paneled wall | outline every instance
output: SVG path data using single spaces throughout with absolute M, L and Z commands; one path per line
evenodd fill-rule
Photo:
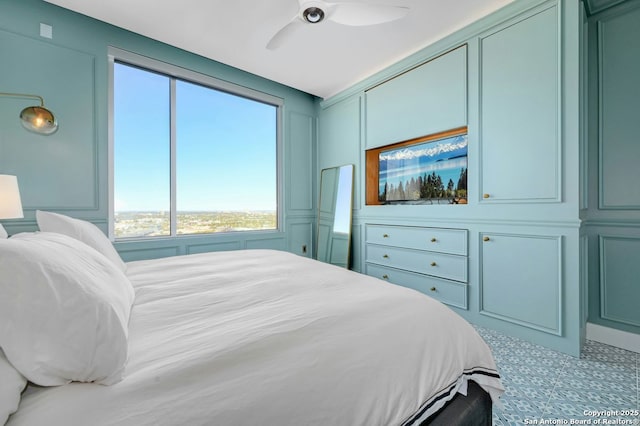
M 57 116 L 60 126 L 58 132 L 50 136 L 31 134 L 22 129 L 17 118 L 19 111 L 33 101 L 17 99 L 0 98 L 0 173 L 18 175 L 25 214 L 25 219 L 2 222 L 10 233 L 35 229 L 34 213 L 36 209 L 50 210 L 92 221 L 106 231 L 108 212 L 107 144 L 108 126 L 108 83 L 107 48 L 112 46 L 279 97 L 284 101 L 282 139 L 280 195 L 284 212 L 279 232 L 265 233 L 241 233 L 116 243 L 125 260 L 131 260 L 224 249 L 257 248 L 276 248 L 311 256 L 315 213 L 315 164 L 316 106 L 312 96 L 253 75 L 66 10 L 39 0 L 2 0 L 0 4 L 0 91 L 38 94 L 44 97 L 46 104 Z M 52 27 L 52 38 L 42 37 L 39 30 L 41 22 Z
M 580 273 L 581 246 L 579 208 L 580 94 L 581 4 L 571 0 L 516 2 L 400 62 L 334 98 L 322 102 L 319 117 L 318 159 L 338 163 L 356 160 L 356 173 L 360 176 L 354 220 L 357 269 L 398 284 L 420 289 L 449 305 L 467 319 L 577 356 L 585 333 L 586 303 L 585 286 Z M 468 128 L 468 204 L 410 205 L 404 204 L 366 205 L 364 186 L 366 172 L 365 150 L 463 126 Z M 466 257 L 455 262 L 464 262 L 468 272 L 463 280 L 447 262 L 450 256 L 433 248 L 446 230 L 468 234 Z M 433 235 L 417 247 L 410 244 L 414 237 L 396 240 L 397 235 Z M 387 228 L 380 240 L 372 241 L 366 231 Z
M 637 164 L 640 159 L 640 141 L 636 128 L 640 109 L 640 87 L 637 82 L 640 71 L 640 0 L 630 0 L 625 2 L 595 2 L 600 12 L 589 18 L 589 84 L 588 88 L 589 110 L 587 172 L 588 186 L 586 208 L 582 213 L 585 219 L 589 253 L 589 321 L 594 324 L 640 335 L 640 283 L 638 266 L 640 261 L 640 169 Z
M 61 211 L 91 211 L 99 208 L 98 163 L 97 123 L 94 114 L 96 99 L 95 82 L 96 64 L 94 55 L 7 32 L 0 31 L 0 48 L 3 58 L 1 79 L 3 91 L 37 93 L 45 99 L 46 105 L 53 110 L 61 125 L 58 132 L 48 137 L 25 132 L 16 117 L 23 107 L 37 103 L 33 100 L 13 98 L 0 98 L 0 116 L 2 120 L 2 154 L 0 158 L 0 167 L 4 173 L 19 174 L 23 204 L 37 208 L 49 208 Z M 57 77 L 49 81 L 42 78 L 43 71 Z M 32 90 L 26 82 L 38 82 Z M 82 122 L 81 126 L 67 125 L 71 122 Z M 68 162 L 70 156 L 79 160 L 72 163 Z M 60 187 L 70 191 L 59 191 Z M 78 179 L 79 175 L 88 179 Z M 67 102 L 58 102 L 63 98 Z M 59 167 L 68 163 L 67 167 Z

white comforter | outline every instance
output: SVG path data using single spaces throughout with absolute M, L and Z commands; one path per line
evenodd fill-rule
M 111 386 L 75 383 L 55 388 L 30 388 L 23 396 L 19 410 L 10 419 L 8 425 L 279 425 L 400 425 L 425 408 L 424 417 L 436 410 L 452 395 L 437 401 L 437 395 L 448 394 L 450 389 L 465 391 L 467 379 L 478 381 L 495 399 L 503 392 L 489 348 L 469 324 L 441 303 L 414 291 L 353 272 L 283 252 L 262 249 L 202 254 L 128 263 L 128 274 L 137 292 L 130 320 L 129 357 L 123 381 Z

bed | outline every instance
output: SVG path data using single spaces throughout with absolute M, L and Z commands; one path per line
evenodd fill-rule
M 21 397 L 17 411 L 9 417 L 7 425 L 347 425 L 491 424 L 491 405 L 504 391 L 489 348 L 471 325 L 439 302 L 420 293 L 367 276 L 285 252 L 272 250 L 244 250 L 189 255 L 126 263 L 125 274 L 136 294 L 127 323 L 126 363 L 114 383 L 85 383 L 73 381 L 59 386 L 28 385 Z M 7 350 L 6 341 L 0 340 L 10 362 L 15 360 Z

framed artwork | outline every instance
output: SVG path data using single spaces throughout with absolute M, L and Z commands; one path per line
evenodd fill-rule
M 465 127 L 464 132 L 454 131 L 390 145 L 367 151 L 367 167 L 375 170 L 375 182 L 373 174 L 368 169 L 367 196 L 367 204 L 467 204 L 467 136 Z M 371 188 L 375 186 L 375 195 Z

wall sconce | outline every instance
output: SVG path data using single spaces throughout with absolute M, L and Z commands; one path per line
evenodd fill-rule
M 56 118 L 49 110 L 44 107 L 44 99 L 40 96 L 36 95 L 13 93 L 4 93 L 0 92 L 0 96 L 7 97 L 38 99 L 40 102 L 40 106 L 31 106 L 23 109 L 20 114 L 21 123 L 24 128 L 30 131 L 40 134 L 49 135 L 55 132 L 58 128 L 58 124 Z
M 23 218 L 23 212 L 19 190 L 17 179 L 17 177 L 12 175 L 0 175 L 0 219 L 4 219 Z

